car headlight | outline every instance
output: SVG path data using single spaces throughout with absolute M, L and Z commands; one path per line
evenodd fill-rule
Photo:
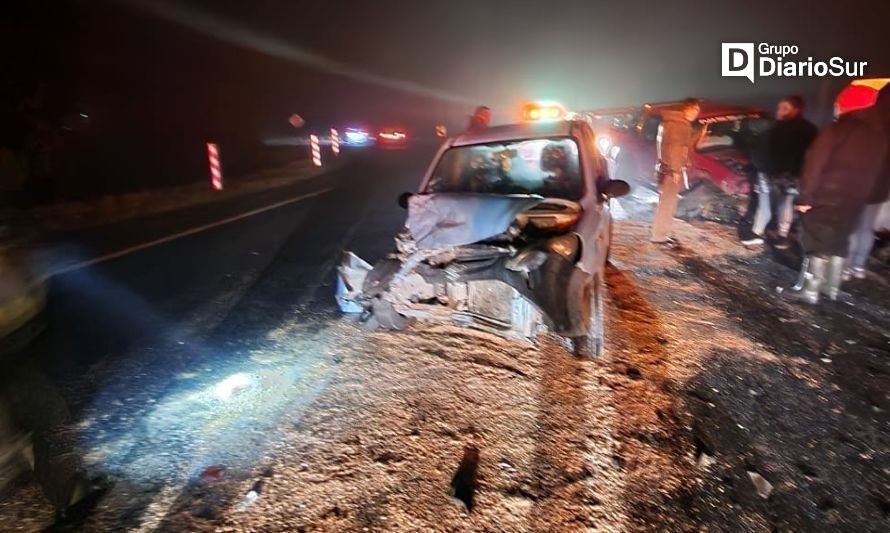
M 610 149 L 613 144 L 611 137 L 607 135 L 601 135 L 596 137 L 596 143 L 599 150 L 601 154 L 608 154 Z
M 609 152 L 609 157 L 614 160 L 617 160 L 617 158 L 620 152 L 620 147 L 616 145 L 613 145 Z
M 580 252 L 580 239 L 574 232 L 548 240 L 547 245 L 548 250 L 561 256 L 567 260 L 574 262 L 579 258 Z

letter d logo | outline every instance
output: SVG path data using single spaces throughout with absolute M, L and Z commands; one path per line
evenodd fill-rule
M 754 43 L 722 43 L 722 76 L 727 77 L 746 77 L 754 84 Z

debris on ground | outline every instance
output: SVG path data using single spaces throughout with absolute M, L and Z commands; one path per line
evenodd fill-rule
M 764 499 L 768 499 L 773 489 L 773 485 L 757 472 L 749 471 L 747 473 L 756 490 L 758 496 Z

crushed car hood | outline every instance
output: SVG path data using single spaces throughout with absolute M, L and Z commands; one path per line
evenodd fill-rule
M 543 201 L 542 197 L 534 195 L 497 195 L 454 193 L 434 193 L 411 196 L 409 200 L 408 215 L 406 226 L 419 249 L 428 249 L 452 246 L 460 246 L 479 242 L 506 232 L 518 215 Z

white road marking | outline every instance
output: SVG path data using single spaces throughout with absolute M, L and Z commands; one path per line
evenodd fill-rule
M 45 279 L 74 271 L 118 258 L 165 243 L 206 231 L 211 229 L 247 218 L 268 211 L 330 192 L 335 188 L 328 187 L 323 189 L 294 197 L 233 216 L 162 237 L 84 261 L 51 270 L 42 277 Z

